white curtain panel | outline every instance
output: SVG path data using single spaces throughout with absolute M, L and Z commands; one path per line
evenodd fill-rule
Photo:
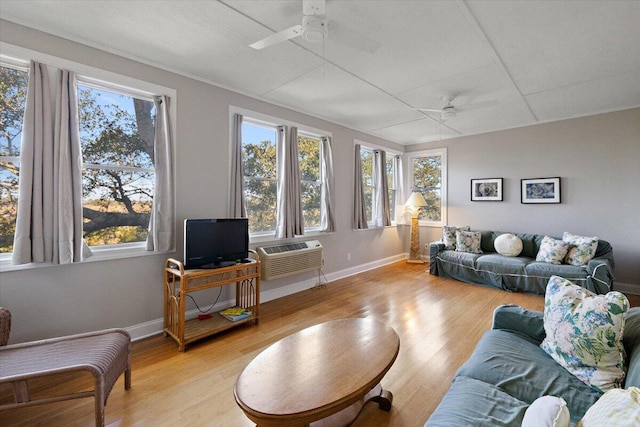
M 373 205 L 372 209 L 373 223 L 375 227 L 382 227 L 391 225 L 389 200 L 388 195 L 388 184 L 386 166 L 386 152 L 383 150 L 374 150 L 373 175 Z
M 244 177 L 242 153 L 242 129 L 243 115 L 234 113 L 232 135 L 232 157 L 231 166 L 230 189 L 229 214 L 230 218 L 247 217 L 244 195 Z
M 352 224 L 354 229 L 368 229 L 365 200 L 361 161 L 361 144 L 355 144 L 354 165 L 354 206 Z
M 335 207 L 334 203 L 335 198 L 334 175 L 332 156 L 331 137 L 321 137 L 321 178 L 322 182 L 321 191 L 321 231 L 326 232 L 335 232 Z
M 53 214 L 53 203 L 52 199 L 53 189 L 53 116 L 51 94 L 47 66 L 31 60 L 29 72 L 29 78 L 23 123 L 20 162 L 18 209 L 12 258 L 12 264 L 21 264 L 33 262 L 52 262 Z
M 174 186 L 175 178 L 173 168 L 173 154 L 169 115 L 169 98 L 164 95 L 154 97 L 154 102 L 156 109 L 155 134 L 154 139 L 155 181 L 153 203 L 149 226 L 149 233 L 147 239 L 147 250 L 162 252 L 173 250 L 175 246 L 175 193 Z
M 91 254 L 89 247 L 84 243 L 83 234 L 82 175 L 82 157 L 79 130 L 79 122 L 76 77 L 75 73 L 65 70 L 60 70 L 55 107 L 54 152 L 54 183 L 55 187 L 53 196 L 54 208 L 53 262 L 63 264 L 80 261 Z

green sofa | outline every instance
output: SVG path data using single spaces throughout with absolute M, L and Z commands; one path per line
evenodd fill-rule
M 599 240 L 595 255 L 585 266 L 578 266 L 562 264 L 558 265 L 535 261 L 544 235 L 540 234 L 509 233 L 519 237 L 524 245 L 520 256 L 509 257 L 498 254 L 494 246 L 495 238 L 508 232 L 496 231 L 479 231 L 481 235 L 480 247 L 483 253 L 477 254 L 445 249 L 445 244 L 441 241 L 430 243 L 430 273 L 437 276 L 446 277 L 470 283 L 490 286 L 513 292 L 525 292 L 544 295 L 548 281 L 552 275 L 561 276 L 597 294 L 605 294 L 613 289 L 614 271 L 613 249 L 606 240 Z
M 566 401 L 570 413 L 572 426 L 581 419 L 589 407 L 593 405 L 602 394 L 579 380 L 545 353 L 539 346 L 545 336 L 542 312 L 528 310 L 518 306 L 504 305 L 495 309 L 492 329 L 484 334 L 470 358 L 459 368 L 452 381 L 451 387 L 427 422 L 424 427 L 479 426 L 495 427 L 506 426 L 520 427 L 526 410 L 537 398 L 546 395 L 561 397 Z M 624 384 L 625 388 L 632 386 L 640 387 L 640 306 L 628 310 L 625 320 L 623 342 L 627 355 L 628 369 Z

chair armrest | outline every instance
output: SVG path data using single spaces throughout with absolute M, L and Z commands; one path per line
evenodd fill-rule
M 546 334 L 544 330 L 543 316 L 542 312 L 530 310 L 516 305 L 500 305 L 494 311 L 492 329 L 498 329 L 511 331 L 525 337 L 538 344 L 542 342 Z
M 601 284 L 606 286 L 608 290 L 611 290 L 611 286 L 614 279 L 614 276 L 612 264 L 610 260 L 605 258 L 594 258 L 589 261 L 587 265 L 587 271 L 592 279 L 596 281 Z

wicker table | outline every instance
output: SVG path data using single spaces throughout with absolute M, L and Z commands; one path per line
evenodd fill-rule
M 399 349 L 399 338 L 393 329 L 375 320 L 359 318 L 349 318 L 323 323 L 298 332 L 275 343 L 263 351 L 247 365 L 238 378 L 234 390 L 237 403 L 249 418 L 260 427 L 279 427 L 335 425 L 346 425 L 356 418 L 365 404 L 370 401 L 377 402 L 380 408 L 387 411 L 391 409 L 392 395 L 389 391 L 383 390 L 379 383 L 396 359 Z

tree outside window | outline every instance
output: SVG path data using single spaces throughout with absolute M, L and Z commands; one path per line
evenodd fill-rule
M 445 206 L 443 189 L 445 188 L 444 182 L 446 162 L 446 151 L 442 150 L 432 150 L 427 152 L 416 153 L 411 156 L 411 185 L 412 191 L 417 191 L 421 193 L 428 205 L 420 212 L 419 220 L 434 223 L 443 223 L 444 210 Z
M 303 216 L 305 229 L 319 229 L 321 225 L 321 185 L 320 164 L 321 144 L 319 139 L 314 137 L 309 136 L 299 135 L 298 140 L 298 154 L 301 179 L 301 185 Z
M 152 100 L 112 92 L 103 88 L 79 84 L 78 91 L 80 140 L 83 157 L 83 230 L 85 241 L 91 246 L 109 245 L 145 241 L 148 233 L 148 227 L 153 200 L 154 176 L 154 137 L 155 107 Z
M 2 65 L 0 69 L 0 253 L 11 253 L 13 249 L 13 240 L 15 232 L 15 225 L 17 214 L 17 206 L 19 175 L 19 162 L 22 127 L 28 83 L 28 72 L 24 69 L 15 68 Z

